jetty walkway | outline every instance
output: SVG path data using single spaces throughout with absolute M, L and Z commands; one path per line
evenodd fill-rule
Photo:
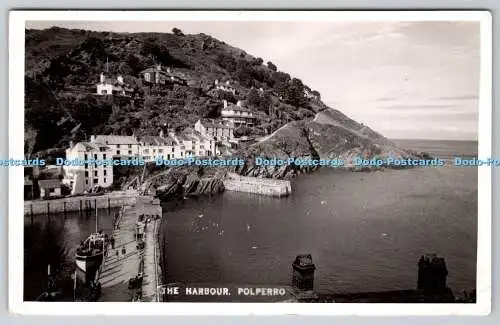
M 160 276 L 158 268 L 157 245 L 157 234 L 162 214 L 162 210 L 159 200 L 149 196 L 137 196 L 134 203 L 123 207 L 116 221 L 114 230 L 111 236 L 114 241 L 114 248 L 110 244 L 101 266 L 96 276 L 102 287 L 100 301 L 122 302 L 137 301 L 157 301 L 157 288 L 160 283 Z M 135 281 L 133 286 L 129 288 L 129 280 L 138 278 L 143 280 Z

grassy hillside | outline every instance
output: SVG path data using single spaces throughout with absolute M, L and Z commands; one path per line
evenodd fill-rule
M 26 98 L 26 151 L 38 152 L 57 147 L 65 147 L 70 140 L 79 141 L 94 133 L 135 134 L 156 134 L 165 122 L 178 130 L 191 125 L 200 117 L 219 117 L 223 98 L 233 102 L 242 99 L 258 114 L 260 123 L 252 130 L 237 130 L 242 134 L 265 135 L 271 133 L 289 121 L 313 118 L 316 112 L 327 107 L 321 101 L 306 99 L 303 94 L 304 89 L 310 90 L 302 81 L 278 70 L 275 65 L 264 61 L 205 34 L 187 35 L 180 33 L 141 33 L 133 34 L 71 30 L 56 27 L 44 30 L 26 30 L 26 71 L 25 76 Z M 164 89 L 156 96 L 137 75 L 142 70 L 157 64 L 170 68 L 187 80 L 187 85 L 178 85 Z M 134 89 L 137 96 L 133 99 L 95 95 L 100 73 L 107 70 L 110 76 L 121 74 Z M 213 90 L 215 79 L 222 80 L 231 79 L 239 92 L 235 95 Z

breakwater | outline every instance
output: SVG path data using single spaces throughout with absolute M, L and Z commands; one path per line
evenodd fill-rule
M 277 197 L 281 197 L 290 195 L 292 191 L 290 181 L 286 180 L 280 180 L 243 176 L 233 173 L 228 173 L 224 179 L 223 182 L 225 190 L 259 194 Z
M 24 215 L 36 215 L 41 214 L 48 215 L 58 213 L 63 213 L 75 211 L 81 212 L 90 211 L 97 209 L 109 209 L 131 204 L 135 203 L 134 192 L 121 191 L 119 192 L 113 192 L 109 194 L 98 196 L 82 196 L 72 197 L 50 200 L 44 200 L 24 201 Z

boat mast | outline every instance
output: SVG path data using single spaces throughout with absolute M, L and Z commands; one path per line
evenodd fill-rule
M 98 223 L 97 208 L 97 199 L 95 202 L 95 219 L 96 217 L 95 231 L 97 234 L 98 230 Z

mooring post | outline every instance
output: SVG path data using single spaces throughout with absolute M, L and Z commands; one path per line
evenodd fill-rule
M 108 195 L 108 210 L 112 209 L 111 208 L 110 203 L 110 198 Z
M 66 201 L 63 201 L 63 213 L 66 214 Z
M 32 218 L 33 216 L 33 204 L 31 204 L 30 207 L 30 212 Z
M 82 210 L 82 200 L 81 199 L 79 200 L 80 206 L 80 210 L 79 210 L 81 214 Z
M 50 215 L 50 204 L 51 203 L 47 202 L 47 214 Z

